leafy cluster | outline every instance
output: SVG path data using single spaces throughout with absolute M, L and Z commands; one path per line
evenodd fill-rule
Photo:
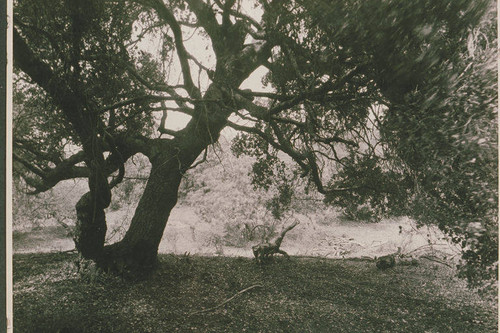
M 377 222 L 383 217 L 403 215 L 407 213 L 407 203 L 410 198 L 408 189 L 412 185 L 411 181 L 402 172 L 398 172 L 393 168 L 385 167 L 381 166 L 380 159 L 376 156 L 361 156 L 351 153 L 344 161 L 342 169 L 331 178 L 332 187 L 348 189 L 339 193 L 330 194 L 325 196 L 325 202 L 332 205 L 343 208 L 343 212 L 346 217 L 356 220 L 369 220 Z
M 437 225 L 463 248 L 464 265 L 461 270 L 473 285 L 495 277 L 497 273 L 498 249 L 497 217 L 498 198 L 496 54 L 496 11 L 492 2 L 444 1 L 401 2 L 397 1 L 354 2 L 334 1 L 292 1 L 273 7 L 281 16 L 269 29 L 272 36 L 287 36 L 281 40 L 270 71 L 263 80 L 285 96 L 299 95 L 315 87 L 304 102 L 268 120 L 271 135 L 296 162 L 329 203 L 340 206 L 350 218 L 376 220 L 385 215 L 409 215 L 421 223 Z M 270 140 L 261 133 L 258 140 Z
M 494 10 L 489 10 L 481 19 L 480 23 L 472 27 L 460 38 L 447 37 L 442 41 L 444 51 L 450 45 L 457 45 L 457 50 L 449 50 L 444 61 L 436 59 L 434 66 L 426 66 L 429 78 L 415 83 L 414 87 L 403 95 L 402 103 L 395 103 L 387 112 L 382 129 L 383 139 L 389 141 L 396 154 L 401 160 L 414 183 L 412 200 L 410 200 L 409 211 L 418 222 L 437 225 L 463 247 L 463 265 L 460 273 L 473 284 L 479 284 L 484 279 L 495 279 L 497 275 L 498 248 L 498 187 L 497 115 L 496 56 L 496 31 Z

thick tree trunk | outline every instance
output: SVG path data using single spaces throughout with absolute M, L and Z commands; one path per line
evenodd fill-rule
M 107 227 L 106 222 L 104 209 L 109 206 L 111 199 L 111 191 L 106 177 L 103 172 L 104 160 L 102 154 L 95 154 L 94 159 L 87 162 L 91 169 L 89 180 L 89 191 L 82 196 L 76 205 L 77 216 L 77 220 L 73 236 L 76 248 L 83 257 L 87 259 L 98 260 L 102 255 Z
M 149 157 L 152 164 L 150 175 L 145 189 L 126 234 L 121 241 L 104 248 L 103 256 L 97 261 L 99 266 L 105 269 L 125 275 L 129 274 L 135 276 L 151 271 L 155 266 L 157 259 L 157 251 L 169 216 L 178 199 L 178 190 L 183 174 L 193 163 L 208 145 L 216 142 L 230 112 L 212 104 L 203 106 L 196 114 L 180 136 L 170 141 L 156 142 Z M 221 91 L 212 85 L 204 96 L 209 99 L 221 98 Z
M 214 103 L 205 103 L 196 107 L 193 118 L 174 140 L 156 141 L 152 144 L 149 158 L 152 164 L 150 175 L 145 189 L 126 234 L 120 242 L 105 247 L 102 255 L 97 262 L 100 267 L 106 270 L 117 272 L 123 275 L 137 276 L 152 270 L 156 266 L 158 248 L 169 216 L 178 199 L 178 190 L 183 174 L 194 162 L 199 155 L 211 144 L 218 140 L 220 133 L 233 109 L 231 107 L 223 108 Z M 231 105 L 231 96 L 225 94 L 215 85 L 210 85 L 204 97 L 208 100 L 225 100 L 223 104 Z
M 148 181 L 129 228 L 121 241 L 104 248 L 103 256 L 97 262 L 100 267 L 125 275 L 131 275 L 135 276 L 151 271 L 156 265 L 158 247 L 160 243 L 168 218 L 172 209 L 177 204 L 178 190 L 182 176 L 176 156 L 162 154 L 152 162 L 152 167 Z
M 107 227 L 105 217 L 105 213 L 103 208 L 97 209 L 95 201 L 92 197 L 91 192 L 88 192 L 83 195 L 76 205 L 77 215 L 77 220 L 74 232 L 74 239 L 76 248 L 84 258 L 96 260 L 102 255 Z

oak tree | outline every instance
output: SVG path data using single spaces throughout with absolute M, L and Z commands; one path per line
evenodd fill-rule
M 294 187 L 283 171 L 283 157 L 296 164 L 294 175 L 325 196 L 326 201 L 344 208 L 351 217 L 359 217 L 360 209 L 373 218 L 394 214 L 415 216 L 425 222 L 437 224 L 464 246 L 465 255 L 484 270 L 497 262 L 492 249 L 496 249 L 496 189 L 488 184 L 496 181 L 496 101 L 491 60 L 496 48 L 495 26 L 491 25 L 492 5 L 487 1 L 426 1 L 404 2 L 388 0 L 370 1 L 172 0 L 76 0 L 40 1 L 20 0 L 15 2 L 14 33 L 14 58 L 16 71 L 14 157 L 17 168 L 34 193 L 42 192 L 69 178 L 88 178 L 89 191 L 78 201 L 75 244 L 80 253 L 107 270 L 136 272 L 154 267 L 158 246 L 172 208 L 176 205 L 180 183 L 185 172 L 204 160 L 209 146 L 216 143 L 225 127 L 238 131 L 232 151 L 255 156 L 254 183 L 265 188 L 273 184 L 281 191 L 273 204 L 277 218 L 288 203 Z M 111 189 L 123 180 L 126 160 L 141 152 L 152 162 L 149 178 L 129 228 L 121 241 L 104 247 L 106 228 L 105 209 L 112 203 Z M 266 70 L 262 80 L 269 90 L 242 89 L 244 81 L 261 69 Z M 169 115 L 184 113 L 190 120 L 179 131 L 169 128 Z

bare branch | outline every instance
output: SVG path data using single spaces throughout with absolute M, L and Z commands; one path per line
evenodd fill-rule
M 40 177 L 44 177 L 45 175 L 44 171 L 41 169 L 35 166 L 34 164 L 27 161 L 23 158 L 14 152 L 13 151 L 12 155 L 14 159 L 15 160 L 22 164 L 26 169 Z
M 183 113 L 187 115 L 193 116 L 194 111 L 192 108 L 186 107 L 172 107 L 167 106 L 163 107 L 153 107 L 149 109 L 149 110 L 153 112 L 162 111 L 173 111 Z
M 208 73 L 212 73 L 212 70 L 211 70 L 199 62 L 193 55 L 188 52 L 186 52 L 188 58 L 194 62 L 198 67 L 202 69 Z M 210 74 L 209 76 L 211 76 Z
M 156 103 L 164 101 L 172 101 L 180 103 L 184 102 L 188 102 L 193 104 L 205 102 L 219 102 L 219 100 L 207 99 L 196 99 L 181 97 L 180 95 L 174 96 L 169 96 L 147 95 L 142 95 L 144 96 L 139 96 L 118 102 L 112 105 L 103 108 L 99 110 L 100 115 L 101 114 L 107 111 L 130 105 L 140 103 Z M 187 108 L 181 108 L 182 112 L 188 113 L 193 109 Z
M 142 95 L 144 96 L 139 96 L 121 101 L 111 105 L 105 107 L 100 109 L 98 112 L 101 114 L 105 113 L 107 111 L 117 109 L 126 106 L 139 103 L 152 103 L 164 101 L 169 99 L 171 100 L 175 100 L 172 98 L 170 98 L 162 96 L 146 95 Z
M 161 134 L 165 134 L 173 136 L 174 137 L 176 137 L 180 134 L 176 131 L 172 130 L 162 127 L 159 127 L 158 130 Z
M 44 152 L 40 150 L 40 147 L 34 147 L 33 144 L 28 141 L 23 139 L 24 138 L 15 137 L 13 141 L 13 146 L 19 149 L 25 150 L 26 151 L 32 154 L 41 159 L 52 162 L 56 164 L 60 162 L 61 162 L 60 156 L 57 154 L 52 154 Z
M 232 9 L 232 5 L 233 6 L 235 1 L 227 2 L 223 5 L 220 0 L 214 0 L 214 1 L 221 10 L 223 10 L 225 15 L 229 15 L 229 14 L 242 19 L 246 21 L 252 25 L 258 30 L 256 31 L 262 31 L 264 30 L 261 24 L 259 23 L 251 17 L 244 14 L 238 11 Z M 227 6 L 229 2 L 230 6 Z
M 178 22 L 173 14 L 165 5 L 162 0 L 151 0 L 153 7 L 160 17 L 167 22 L 172 30 L 174 36 L 174 40 L 182 71 L 184 84 L 189 95 L 194 98 L 201 98 L 201 93 L 199 89 L 194 85 L 191 75 L 191 71 L 188 60 L 189 58 L 183 42 L 182 31 Z
M 29 193 L 32 194 L 37 194 L 48 190 L 54 186 L 60 181 L 75 178 L 87 178 L 90 174 L 88 167 L 74 166 L 78 163 L 83 162 L 84 158 L 84 152 L 80 151 L 59 163 L 56 167 L 46 170 L 41 170 L 34 167 L 32 163 L 26 161 L 21 157 L 14 153 L 13 156 L 15 160 L 21 163 L 30 171 L 36 174 L 40 179 L 25 176 L 23 177 L 30 186 L 35 188 L 35 191 Z
M 199 165 L 207 161 L 208 147 L 204 150 L 204 153 L 203 158 L 192 165 L 187 169 L 193 169 Z
M 338 136 L 333 136 L 325 138 L 323 138 L 318 135 L 316 135 L 315 138 L 316 141 L 324 143 L 329 144 L 334 142 L 341 143 L 355 147 L 358 147 L 358 143 L 354 141 L 345 139 Z
M 246 97 L 263 97 L 275 100 L 284 101 L 289 100 L 293 98 L 293 96 L 283 95 L 274 93 L 264 92 L 257 92 L 250 90 L 238 90 L 238 93 Z
M 168 114 L 166 109 L 164 109 L 162 113 L 162 115 L 159 126 L 158 130 L 160 133 L 160 137 L 162 133 L 163 135 L 162 128 L 163 130 L 165 129 L 165 125 L 167 118 Z M 162 103 L 162 107 L 165 108 L 165 105 L 163 101 Z
M 150 82 L 141 76 L 133 66 L 129 63 L 128 62 L 125 66 L 126 70 L 133 76 L 142 84 L 149 89 L 155 91 L 163 91 L 167 92 L 169 88 L 175 88 L 162 83 L 154 83 Z M 179 88 L 184 88 L 183 84 L 182 86 L 179 86 Z

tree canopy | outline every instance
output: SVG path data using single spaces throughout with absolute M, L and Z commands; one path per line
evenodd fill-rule
M 160 238 L 171 210 L 175 205 L 182 174 L 205 159 L 209 145 L 216 143 L 224 127 L 236 130 L 233 153 L 255 155 L 254 184 L 265 188 L 273 184 L 280 190 L 272 207 L 276 218 L 287 209 L 295 182 L 302 180 L 325 196 L 325 201 L 343 208 L 350 217 L 369 217 L 376 220 L 387 215 L 410 215 L 422 223 L 436 224 L 464 247 L 463 273 L 473 282 L 497 275 L 497 118 L 495 6 L 491 1 L 363 1 L 175 0 L 88 1 L 78 0 L 42 1 L 16 0 L 14 8 L 15 111 L 14 156 L 16 171 L 37 194 L 68 178 L 88 178 L 89 192 L 78 201 L 76 244 L 83 256 L 95 260 L 102 268 L 123 271 L 153 267 Z M 111 189 L 123 180 L 125 162 L 139 152 L 147 156 L 152 165 L 148 183 L 124 240 L 105 247 L 106 220 L 104 210 L 111 202 Z M 261 67 L 266 73 L 261 80 L 269 89 L 242 89 L 244 82 Z M 178 112 L 190 119 L 184 128 L 172 130 L 169 119 Z M 291 173 L 284 170 L 282 159 L 292 160 L 297 167 Z

